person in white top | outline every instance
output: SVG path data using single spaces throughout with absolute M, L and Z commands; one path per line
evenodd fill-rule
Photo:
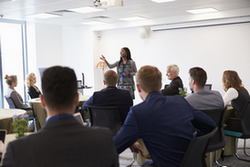
M 235 113 L 233 113 L 232 117 L 239 118 L 241 118 L 244 106 L 246 102 L 250 100 L 250 97 L 248 92 L 244 87 L 242 84 L 242 80 L 239 77 L 236 71 L 226 70 L 228 71 L 224 71 L 222 81 L 223 79 L 223 83 L 224 89 L 226 92 L 227 93 L 223 96 L 224 104 L 225 106 L 231 103 L 232 107 L 235 109 Z M 241 125 L 239 121 L 231 120 L 230 119 L 225 123 L 227 123 L 227 127 L 224 129 L 227 129 L 237 131 L 242 131 Z

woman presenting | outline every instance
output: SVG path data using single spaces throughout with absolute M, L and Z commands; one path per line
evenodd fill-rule
M 118 83 L 117 88 L 120 89 L 128 90 L 130 93 L 133 99 L 135 99 L 134 93 L 135 89 L 135 85 L 133 77 L 136 74 L 137 70 L 135 62 L 131 59 L 131 56 L 130 51 L 127 47 L 123 47 L 120 52 L 120 61 L 116 61 L 114 64 L 110 64 L 103 55 L 99 58 L 102 60 L 104 60 L 108 67 L 111 68 L 117 67 L 118 81 Z

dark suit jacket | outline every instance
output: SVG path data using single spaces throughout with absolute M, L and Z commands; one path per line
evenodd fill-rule
M 193 139 L 193 126 L 200 130 L 198 135 L 209 133 L 217 125 L 207 115 L 200 111 L 195 109 L 191 106 L 188 103 L 181 95 L 169 96 L 164 96 L 159 92 L 151 92 L 142 103 L 132 107 L 123 126 L 114 138 L 114 142 L 118 153 L 120 153 L 140 138 L 144 141 L 145 145 L 156 167 L 179 167 L 191 140 Z
M 181 79 L 179 76 L 177 77 L 171 81 L 170 85 L 166 88 L 161 90 L 161 93 L 166 96 L 169 95 L 178 95 L 179 93 L 179 92 L 178 88 L 182 88 L 183 90 L 183 84 Z
M 37 133 L 26 136 L 9 143 L 7 149 L 3 162 L 3 167 L 72 167 L 113 167 L 119 166 L 118 161 L 118 156 L 114 147 L 112 134 L 110 130 L 105 128 L 98 128 L 84 127 L 73 117 L 70 118 L 65 118 L 54 120 L 47 122 L 45 126 L 39 131 Z
M 133 101 L 129 91 L 125 90 L 117 89 L 116 87 L 112 86 L 110 86 L 103 90 L 96 92 L 84 103 L 82 107 L 83 110 L 87 111 L 87 109 L 86 105 L 101 106 L 117 106 L 119 109 L 120 114 L 121 118 L 121 121 L 124 122 L 129 111 L 131 106 L 133 106 Z

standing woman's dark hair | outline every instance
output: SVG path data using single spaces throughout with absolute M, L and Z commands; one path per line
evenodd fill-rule
M 117 88 L 127 90 L 129 91 L 133 99 L 135 98 L 134 94 L 135 88 L 135 83 L 133 77 L 136 74 L 137 70 L 136 66 L 134 61 L 132 60 L 130 50 L 126 47 L 122 47 L 120 53 L 120 60 L 115 62 L 114 64 L 110 64 L 103 55 L 100 58 L 100 59 L 105 61 L 108 67 L 111 68 L 117 67 L 118 81 Z
M 124 49 L 127 54 L 127 58 L 128 60 L 132 60 L 131 56 L 131 52 L 130 52 L 129 48 L 125 47 L 121 48 Z M 121 56 L 120 58 L 119 65 L 120 65 L 123 60 Z

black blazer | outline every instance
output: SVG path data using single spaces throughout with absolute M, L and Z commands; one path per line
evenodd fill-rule
M 114 86 L 110 86 L 105 89 L 100 91 L 94 92 L 93 96 L 91 97 L 83 104 L 82 109 L 86 111 L 87 111 L 86 105 L 101 106 L 117 106 L 119 109 L 120 114 L 121 118 L 121 121 L 124 122 L 126 118 L 131 106 L 133 106 L 133 101 L 131 96 L 128 90 L 124 90 L 118 89 Z
M 113 138 L 112 134 L 110 130 L 106 128 L 95 128 L 82 126 L 74 117 L 70 118 L 64 118 L 47 122 L 45 126 L 41 130 L 36 133 L 23 137 L 8 144 L 6 153 L 3 162 L 3 167 L 51 167 L 114 167 L 119 166 L 118 157 L 113 142 Z
M 35 86 L 39 91 L 39 92 L 36 91 L 34 87 L 30 86 L 28 89 L 28 93 L 32 99 L 34 98 L 38 98 L 41 93 L 39 89 Z
M 182 88 L 183 90 L 183 84 L 181 79 L 179 76 L 177 77 L 171 81 L 170 85 L 166 88 L 161 90 L 161 93 L 166 96 L 169 95 L 178 95 L 179 93 L 179 92 L 178 88 Z

